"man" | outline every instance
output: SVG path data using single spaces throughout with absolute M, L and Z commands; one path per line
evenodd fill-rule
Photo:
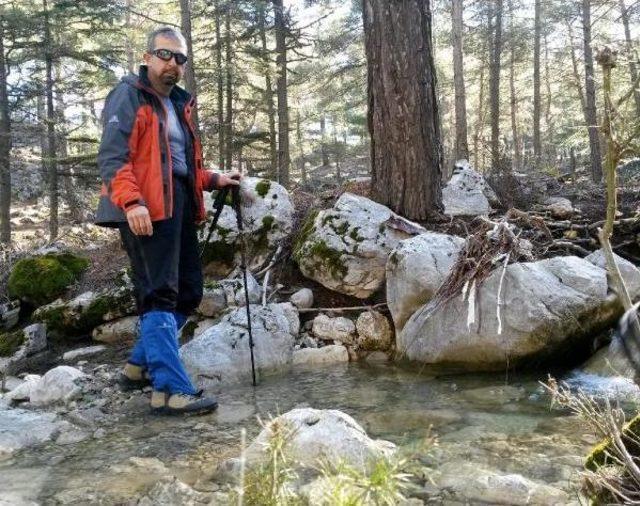
M 139 388 L 151 382 L 153 389 L 151 400 L 152 412 L 169 414 L 207 412 L 217 408 L 217 399 L 204 397 L 194 387 L 179 358 L 177 332 L 202 300 L 203 282 L 195 225 L 206 218 L 202 192 L 239 183 L 239 174 L 217 174 L 203 169 L 201 149 L 191 118 L 194 101 L 188 93 L 176 85 L 183 76 L 187 55 L 186 41 L 180 32 L 170 27 L 162 27 L 149 34 L 147 48 L 138 76 L 127 75 L 107 97 L 103 114 L 103 133 L 98 156 L 98 164 L 103 182 L 96 223 L 106 226 L 118 227 L 131 264 L 138 308 L 140 333 L 121 378 L 123 389 Z

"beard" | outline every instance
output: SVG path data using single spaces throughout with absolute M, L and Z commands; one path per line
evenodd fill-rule
M 178 74 L 174 72 L 168 71 L 169 72 L 162 73 L 160 77 L 160 81 L 164 84 L 168 86 L 173 86 L 177 84 L 180 78 Z

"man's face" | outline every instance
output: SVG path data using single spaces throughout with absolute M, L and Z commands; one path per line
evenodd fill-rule
M 155 79 L 167 86 L 172 86 L 178 83 L 183 76 L 185 65 L 178 65 L 173 56 L 169 61 L 165 61 L 153 54 L 145 53 L 144 60 L 147 66 L 150 77 Z M 175 53 L 180 53 L 187 55 L 187 48 L 179 42 L 173 39 L 159 35 L 155 39 L 154 49 L 167 49 Z

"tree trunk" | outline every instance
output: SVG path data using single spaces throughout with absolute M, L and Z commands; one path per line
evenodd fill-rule
M 44 48 L 46 85 L 45 89 L 46 97 L 46 101 L 47 141 L 46 164 L 48 168 L 49 186 L 50 211 L 49 232 L 51 242 L 58 236 L 58 178 L 56 156 L 55 111 L 54 107 L 53 86 L 53 56 L 51 52 L 52 46 L 52 41 L 47 0 L 43 0 L 44 24 Z
M 232 62 L 231 31 L 230 21 L 231 15 L 231 4 L 227 3 L 225 10 L 225 41 L 226 45 L 225 49 L 226 95 L 225 143 L 226 141 L 225 152 L 226 171 L 232 171 L 233 151 L 233 83 Z
M 569 38 L 570 46 L 574 80 L 574 84 L 576 88 L 580 101 L 581 105 L 581 109 L 586 118 L 586 105 L 584 91 L 582 85 L 582 78 L 579 71 L 578 60 L 576 54 L 574 40 L 573 29 L 570 21 L 566 21 Z
M 7 78 L 5 53 L 4 44 L 4 19 L 0 18 L 0 242 L 7 244 L 11 244 L 11 226 L 10 219 L 11 197 L 11 172 L 10 167 L 12 142 L 11 141 L 11 124 L 7 88 Z
M 463 0 L 452 0 L 452 34 L 454 77 L 455 101 L 456 138 L 455 151 L 455 159 L 469 159 L 469 154 L 467 134 L 466 100 L 464 78 L 463 47 Z
M 325 113 L 321 113 L 320 121 L 321 141 L 321 150 L 322 166 L 326 168 L 329 164 L 329 158 L 327 150 L 326 133 L 326 118 L 324 114 Z
M 278 180 L 285 188 L 289 188 L 289 167 L 290 163 L 289 140 L 288 94 L 287 83 L 287 59 L 286 36 L 286 25 L 283 4 L 283 0 L 273 0 L 275 15 L 276 60 L 277 72 L 278 120 Z
M 500 74 L 502 43 L 502 28 L 503 0 L 495 0 L 495 19 L 493 41 L 493 52 L 491 64 L 490 92 L 491 108 L 491 141 L 492 167 L 494 171 L 499 169 L 500 163 L 500 132 L 499 128 L 500 112 Z
M 591 26 L 591 0 L 582 0 L 582 7 L 583 30 L 584 40 L 585 78 L 585 107 L 585 115 L 589 136 L 591 159 L 591 173 L 593 181 L 597 183 L 601 181 L 602 177 L 602 169 L 601 150 L 599 136 L 599 130 L 597 122 L 594 70 L 592 47 Z
M 303 184 L 306 184 L 307 180 L 306 167 L 306 157 L 305 157 L 303 141 L 301 130 L 301 124 L 299 108 L 296 108 L 296 137 L 297 143 L 299 147 L 299 163 L 301 174 L 301 179 Z
M 513 20 L 514 12 L 512 0 L 510 0 L 510 21 L 511 35 L 510 68 L 509 79 L 510 91 L 511 121 L 513 144 L 513 165 L 516 171 L 521 170 L 521 164 L 522 166 L 520 139 L 518 134 L 517 119 L 517 97 L 515 83 L 515 65 L 516 55 L 515 57 L 516 47 L 514 33 Z
M 636 112 L 636 116 L 640 118 L 640 92 L 638 89 L 638 85 L 637 81 L 638 77 L 638 73 L 636 64 L 637 60 L 637 54 L 633 46 L 633 43 L 631 38 L 629 22 L 629 15 L 624 0 L 619 0 L 619 4 L 621 12 L 621 17 L 624 27 L 627 52 L 629 60 L 630 76 L 631 82 L 635 89 L 634 93 L 634 97 Z
M 484 112 L 485 90 L 485 65 L 483 60 L 481 63 L 479 81 L 478 112 L 476 125 L 474 135 L 474 166 L 478 171 L 480 168 L 479 162 L 480 160 L 480 141 L 483 135 L 484 129 Z M 481 53 L 484 57 L 486 47 L 483 47 Z
M 441 181 L 442 167 L 442 150 L 436 88 L 436 75 L 432 46 L 431 27 L 432 19 L 429 1 L 413 0 L 389 3 L 383 0 L 364 0 L 363 13 L 368 74 L 368 125 L 371 138 L 372 194 L 376 200 L 409 219 L 425 220 L 442 209 Z
M 198 110 L 197 97 L 197 83 L 195 73 L 195 64 L 194 60 L 195 56 L 193 50 L 191 28 L 191 0 L 180 0 L 181 24 L 181 30 L 187 42 L 187 49 L 189 58 L 186 65 L 185 72 L 185 81 L 186 89 L 192 96 L 196 100 L 196 104 L 192 111 L 192 118 L 197 132 L 199 132 Z
M 541 32 L 541 0 L 535 0 L 534 15 L 534 50 L 533 104 L 533 136 L 534 164 L 536 169 L 540 169 L 542 151 L 541 134 L 540 123 L 541 125 L 541 89 L 540 66 Z
M 264 99 L 266 106 L 269 128 L 270 173 L 273 179 L 276 179 L 276 169 L 278 161 L 277 144 L 275 121 L 275 111 L 273 99 L 273 91 L 271 75 L 271 59 L 269 50 L 267 45 L 265 11 L 265 4 L 261 0 L 258 4 L 259 26 L 261 43 L 263 54 L 263 59 L 265 82 L 265 90 Z
M 551 113 L 552 94 L 551 85 L 551 77 L 549 65 L 549 48 L 547 34 L 545 33 L 544 38 L 545 60 L 544 59 L 545 69 L 545 81 L 546 95 L 545 114 L 546 136 L 547 139 L 545 148 L 547 161 L 550 165 L 555 164 L 556 152 L 555 136 L 553 120 Z
M 335 115 L 332 115 L 332 128 L 333 146 L 333 150 L 335 158 L 336 166 L 336 178 L 339 185 L 342 181 L 341 167 L 342 163 L 342 154 L 341 149 L 338 142 L 337 133 L 337 119 Z
M 134 54 L 130 35 L 132 30 L 131 21 L 131 16 L 132 0 L 126 0 L 126 4 L 125 6 L 126 10 L 125 15 L 125 27 L 126 31 L 125 38 L 125 51 L 127 59 L 127 68 L 129 73 L 133 73 L 136 71 L 134 58 Z
M 215 52 L 216 70 L 217 92 L 217 110 L 218 132 L 219 169 L 223 171 L 225 164 L 225 133 L 224 110 L 224 80 L 222 64 L 222 50 L 223 42 L 221 34 L 221 20 L 222 12 L 220 6 L 220 1 L 216 0 L 215 5 L 215 25 L 216 41 Z

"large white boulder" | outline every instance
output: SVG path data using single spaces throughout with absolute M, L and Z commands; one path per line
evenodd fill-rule
M 338 410 L 321 410 L 310 408 L 298 408 L 290 411 L 270 421 L 247 449 L 246 458 L 249 465 L 263 462 L 268 456 L 266 447 L 275 430 L 281 430 L 288 435 L 286 449 L 292 461 L 302 468 L 315 468 L 322 459 L 334 464 L 341 462 L 362 470 L 368 469 L 369 465 L 378 460 L 390 457 L 396 450 L 395 444 L 387 441 L 371 439 L 360 425 L 350 416 Z
M 315 280 L 330 289 L 360 298 L 367 298 L 379 289 L 384 282 L 387 257 L 390 252 L 399 242 L 416 234 L 425 232 L 424 228 L 393 213 L 390 209 L 367 198 L 344 192 L 332 208 L 321 211 L 309 218 L 296 240 L 293 253 L 302 273 L 307 277 Z
M 69 366 L 59 366 L 50 370 L 31 387 L 30 394 L 30 402 L 35 405 L 42 406 L 57 403 L 66 403 L 80 396 L 82 391 L 80 386 L 77 381 L 86 375 L 78 369 Z
M 401 242 L 390 254 L 386 267 L 386 279 L 387 301 L 394 323 L 396 332 L 400 332 L 408 318 L 423 305 L 429 302 L 448 275 L 451 268 L 456 261 L 459 253 L 464 244 L 464 240 L 458 237 L 434 232 L 428 232 Z
M 43 413 L 14 408 L 3 407 L 0 402 L 0 461 L 10 456 L 15 452 L 20 450 L 50 441 L 57 434 L 60 429 L 60 423 L 57 419 L 55 413 Z
M 246 308 L 238 308 L 225 315 L 219 323 L 209 328 L 181 347 L 180 355 L 189 373 L 199 386 L 204 387 L 251 381 L 251 363 Z M 297 312 L 289 302 L 284 304 L 270 304 L 266 307 L 250 305 L 256 374 L 260 376 L 289 370 L 291 366 L 294 342 L 299 326 Z
M 442 198 L 445 209 L 445 214 L 452 216 L 467 216 L 486 215 L 491 211 L 490 200 L 497 200 L 494 192 L 481 174 L 474 170 L 466 160 L 460 160 L 456 162 L 452 177 L 442 190 Z
M 244 177 L 241 183 L 241 209 L 244 231 L 247 242 L 247 260 L 249 268 L 253 270 L 263 264 L 275 251 L 280 243 L 292 232 L 294 207 L 288 192 L 283 186 L 274 181 L 252 177 Z M 203 259 L 203 265 L 211 264 L 210 270 L 226 274 L 231 270 L 234 263 L 239 265 L 240 245 L 236 216 L 231 206 L 225 205 L 221 214 L 217 226 L 205 248 Z M 210 220 L 213 216 L 213 197 L 205 192 L 205 204 Z M 209 222 L 199 231 L 199 240 L 204 242 L 209 231 Z
M 397 349 L 409 359 L 431 364 L 444 364 L 458 366 L 468 370 L 502 370 L 508 366 L 553 358 L 557 353 L 578 346 L 586 347 L 595 333 L 611 325 L 620 314 L 621 307 L 609 290 L 606 271 L 587 260 L 572 256 L 547 259 L 536 262 L 511 264 L 506 268 L 501 293 L 500 323 L 498 319 L 498 293 L 503 269 L 497 269 L 466 300 L 459 294 L 429 313 L 425 305 L 411 316 L 397 338 Z M 628 269 L 626 273 L 632 287 L 640 271 Z

